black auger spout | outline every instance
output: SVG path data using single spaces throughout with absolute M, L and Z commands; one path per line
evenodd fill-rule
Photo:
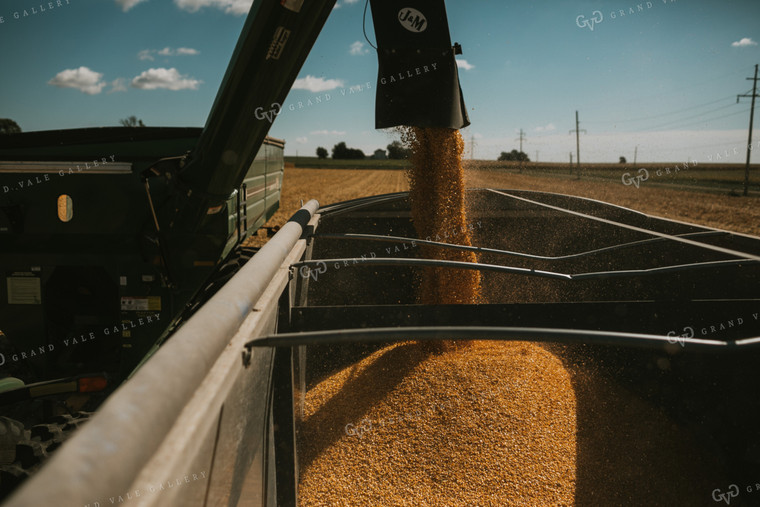
M 452 47 L 444 0 L 370 0 L 377 43 L 379 66 L 376 101 L 376 128 L 380 129 L 402 125 L 422 127 L 443 127 L 459 129 L 470 125 L 460 86 L 455 55 L 461 53 L 461 48 L 457 43 Z

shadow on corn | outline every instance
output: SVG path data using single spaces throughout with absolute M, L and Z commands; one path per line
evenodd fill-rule
M 311 414 L 306 416 L 300 424 L 298 437 L 299 453 L 299 467 L 302 474 L 320 454 L 345 436 L 344 426 L 335 421 L 360 421 L 371 408 L 376 406 L 406 378 L 417 365 L 429 357 L 430 353 L 416 343 L 410 342 L 379 353 L 376 359 L 361 370 L 355 365 L 347 370 L 348 376 L 336 391 Z M 336 414 L 340 414 L 340 418 L 336 419 Z
M 543 345 L 562 360 L 570 376 L 576 399 L 576 472 L 575 505 L 712 505 L 711 490 L 723 484 L 733 476 L 725 446 L 711 435 L 712 426 L 719 423 L 710 414 L 717 405 L 710 405 L 713 397 L 680 379 L 668 379 L 668 374 L 655 364 L 646 365 L 647 361 L 656 361 L 656 353 L 581 345 L 571 346 Z

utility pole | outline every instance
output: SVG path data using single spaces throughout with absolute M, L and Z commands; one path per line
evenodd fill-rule
M 753 87 L 751 95 L 747 93 L 741 95 L 737 95 L 737 102 L 738 104 L 741 97 L 747 97 L 751 96 L 752 100 L 751 102 L 750 117 L 748 139 L 745 168 L 745 173 L 743 195 L 748 196 L 749 174 L 749 170 L 751 151 L 753 122 L 755 103 L 755 98 L 758 97 L 757 91 L 758 71 L 758 65 L 756 64 L 753 78 L 745 78 L 748 80 L 753 80 Z
M 474 135 L 471 135 L 471 150 L 470 159 L 473 160 L 474 158 L 474 148 L 475 146 Z
M 573 157 L 573 153 L 571 152 L 569 152 L 570 166 L 570 174 L 572 174 Z
M 579 135 L 581 131 L 587 133 L 585 129 L 579 129 L 578 111 L 576 110 L 575 114 L 576 122 L 576 130 L 570 130 L 570 133 L 576 132 L 576 147 L 577 161 L 576 159 L 577 165 L 577 175 L 576 179 L 580 179 L 580 163 L 579 140 Z
M 520 131 L 520 136 L 518 139 L 514 139 L 520 141 L 520 147 L 518 157 L 520 157 L 522 157 L 521 156 L 523 152 L 522 145 L 524 138 L 525 134 L 521 128 Z M 519 171 L 521 174 L 522 170 L 522 164 L 523 162 L 521 158 L 520 159 L 519 167 Z
M 635 147 L 635 148 L 633 164 L 636 165 L 637 156 L 637 152 L 638 146 Z
M 538 160 L 538 156 L 539 152 L 540 151 L 536 150 L 536 157 L 535 161 L 537 164 Z
M 520 130 L 520 136 L 518 139 L 514 139 L 520 141 L 520 150 L 518 151 L 522 152 L 523 150 L 522 145 L 523 141 L 525 138 L 525 134 L 521 128 Z

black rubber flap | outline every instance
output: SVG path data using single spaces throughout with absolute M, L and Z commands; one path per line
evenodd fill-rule
M 376 100 L 376 129 L 404 125 L 426 127 L 446 127 L 456 129 L 465 127 L 470 124 L 460 87 L 454 49 L 451 44 L 444 0 L 370 0 L 378 48 L 379 67 Z

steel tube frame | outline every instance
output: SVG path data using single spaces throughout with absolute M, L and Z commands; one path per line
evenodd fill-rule
M 321 233 L 310 236 L 314 238 L 361 240 L 382 242 L 399 243 L 413 242 L 420 244 L 479 253 L 489 253 L 530 259 L 552 261 L 573 259 L 587 256 L 602 252 L 628 248 L 667 241 L 667 238 L 655 238 L 635 241 L 607 247 L 561 256 L 544 256 L 512 251 L 474 246 L 447 243 L 407 237 L 378 235 L 354 233 Z M 722 231 L 701 231 L 675 235 L 676 237 L 711 236 L 720 236 L 731 235 L 731 233 Z
M 649 348 L 673 346 L 673 337 L 647 334 L 591 330 L 518 327 L 452 326 L 412 326 L 401 327 L 341 329 L 305 332 L 285 333 L 262 337 L 249 342 L 244 346 L 249 350 L 254 347 L 289 347 L 305 345 L 316 345 L 350 343 L 387 342 L 400 342 L 412 340 L 482 340 L 581 343 L 600 345 L 627 346 Z M 760 348 L 760 337 L 756 337 L 733 341 L 724 341 L 678 337 L 691 350 L 715 352 L 720 351 L 733 351 L 740 347 L 744 350 L 751 348 Z
M 362 265 L 385 266 L 416 266 L 489 271 L 520 275 L 566 280 L 577 280 L 600 279 L 620 277 L 650 276 L 665 273 L 732 266 L 740 267 L 759 264 L 760 261 L 728 260 L 701 262 L 634 270 L 591 272 L 571 274 L 517 267 L 489 264 L 429 259 L 407 258 L 335 258 L 331 259 L 312 259 L 299 262 L 291 266 L 297 269 L 305 265 L 309 268 L 338 264 L 344 267 L 358 267 Z
M 538 206 L 573 215 L 595 221 L 641 233 L 666 239 L 673 241 L 682 243 L 744 259 L 760 261 L 760 256 L 748 253 L 699 242 L 685 238 L 664 233 L 654 231 L 612 220 L 602 218 L 556 206 L 521 197 L 497 190 L 493 189 L 486 189 L 496 194 Z

